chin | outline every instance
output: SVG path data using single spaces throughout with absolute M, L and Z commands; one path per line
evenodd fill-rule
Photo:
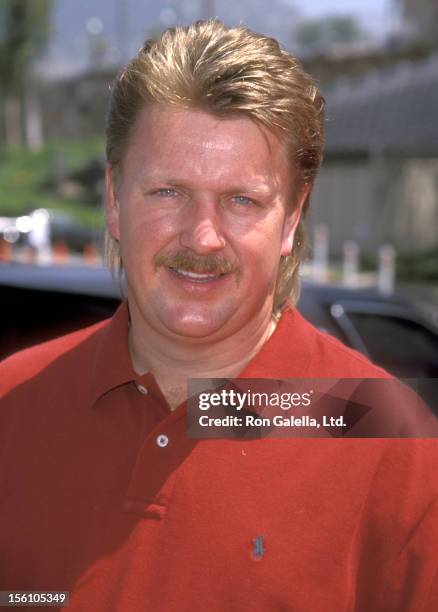
M 188 338 L 206 338 L 211 336 L 221 329 L 222 325 L 214 325 L 211 321 L 199 320 L 182 321 L 174 320 L 165 322 L 166 328 L 172 333 L 178 336 Z
M 224 313 L 215 313 L 210 310 L 206 312 L 205 310 L 197 312 L 193 308 L 188 312 L 182 313 L 181 311 L 177 313 L 162 313 L 160 320 L 163 325 L 172 333 L 181 337 L 190 338 L 206 338 L 215 335 L 221 330 L 223 330 L 224 326 L 230 317 Z

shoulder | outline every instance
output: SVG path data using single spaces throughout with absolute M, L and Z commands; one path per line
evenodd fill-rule
M 58 366 L 65 367 L 69 364 L 72 368 L 83 366 L 86 355 L 95 344 L 100 331 L 108 325 L 109 319 L 52 340 L 18 352 L 0 362 L 0 398 L 5 396 L 12 389 L 29 381 L 52 366 L 55 373 Z
M 373 363 L 361 353 L 346 346 L 339 340 L 326 332 L 319 330 L 303 317 L 298 310 L 294 309 L 283 314 L 286 330 L 291 334 L 291 338 L 296 337 L 305 344 L 308 352 L 307 377 L 346 378 L 388 378 L 392 376 L 383 369 Z
M 361 353 L 346 346 L 339 340 L 326 332 L 319 331 L 315 328 L 314 330 L 316 347 L 312 366 L 323 367 L 336 372 L 344 377 L 350 377 L 354 376 L 374 378 L 390 377 L 390 374 L 383 369 L 372 362 Z
M 349 348 L 330 335 L 317 329 L 301 315 L 296 308 L 291 308 L 283 313 L 273 334 L 244 371 L 244 376 L 251 378 L 338 378 L 386 378 L 391 376 L 381 368 L 375 365 L 363 355 Z

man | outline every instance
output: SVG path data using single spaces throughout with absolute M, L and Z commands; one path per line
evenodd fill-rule
M 189 378 L 382 378 L 387 374 L 303 320 L 293 306 L 297 298 L 297 268 L 303 248 L 302 218 L 323 151 L 323 101 L 311 79 L 275 41 L 242 28 L 226 28 L 216 20 L 166 31 L 157 42 L 148 42 L 117 78 L 111 96 L 107 133 L 106 209 L 109 259 L 126 271 L 127 299 L 111 320 L 15 355 L 3 364 L 0 434 L 0 480 L 2 495 L 0 530 L 1 588 L 11 590 L 70 591 L 69 610 L 207 610 L 211 611 L 276 610 L 436 610 L 438 605 L 436 582 L 436 446 L 433 440 L 339 439 L 196 440 L 188 438 L 184 422 Z

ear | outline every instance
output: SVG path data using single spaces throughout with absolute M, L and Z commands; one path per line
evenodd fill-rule
M 293 247 L 295 233 L 302 215 L 304 205 L 310 193 L 311 185 L 305 184 L 300 190 L 292 211 L 286 215 L 283 231 L 283 235 L 281 247 L 281 256 L 287 256 L 291 254 Z
M 106 223 L 109 234 L 116 240 L 120 240 L 119 213 L 119 208 L 115 190 L 114 181 L 112 177 L 112 171 L 109 165 L 107 163 L 105 173 L 105 209 Z

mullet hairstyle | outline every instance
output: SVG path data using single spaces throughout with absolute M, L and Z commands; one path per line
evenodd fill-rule
M 321 162 L 324 143 L 324 100 L 313 80 L 302 68 L 298 61 L 279 45 L 277 41 L 243 27 L 226 28 L 219 20 L 198 21 L 187 27 L 168 28 L 158 40 L 147 40 L 136 56 L 120 71 L 112 86 L 106 127 L 106 158 L 111 169 L 114 188 L 123 169 L 123 162 L 130 140 L 131 133 L 139 113 L 147 106 L 158 105 L 200 110 L 221 117 L 244 115 L 271 131 L 286 145 L 291 166 L 291 181 L 297 181 L 294 190 L 297 195 L 304 185 L 312 185 Z M 299 266 L 306 253 L 307 247 L 304 224 L 301 217 L 295 236 L 292 254 L 281 257 L 274 296 L 273 314 L 278 318 L 284 308 L 297 302 L 299 295 Z M 107 231 L 105 238 L 105 262 L 122 277 L 122 265 L 119 244 Z M 309 203 L 308 197 L 302 210 L 305 214 Z

